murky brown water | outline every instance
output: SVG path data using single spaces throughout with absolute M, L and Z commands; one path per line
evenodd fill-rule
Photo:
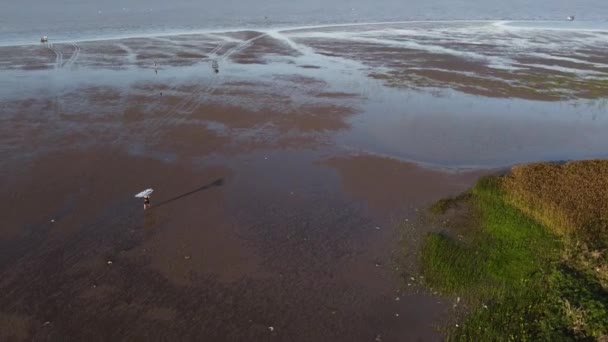
M 418 27 L 377 25 L 260 32 L 251 31 L 0 48 L 0 180 L 0 206 L 4 208 L 0 236 L 0 340 L 64 340 L 372 341 L 436 340 L 450 305 L 443 299 L 404 289 L 392 260 L 398 233 L 396 226 L 436 199 L 462 191 L 489 169 L 524 161 L 605 156 L 608 141 L 604 83 L 605 49 L 590 46 L 606 37 L 602 32 L 570 32 L 556 38 L 553 31 L 500 31 L 475 45 L 464 44 L 466 28 L 422 25 Z M 150 210 L 143 212 L 141 202 L 132 195 L 149 186 L 155 189 Z M 556 79 L 579 84 L 573 93 L 552 92 Z M 499 38 L 521 43 L 507 58 L 504 45 L 490 45 Z M 539 72 L 543 65 L 574 68 L 580 71 Z M 539 89 L 521 89 L 533 77 Z M 573 51 L 565 52 L 554 44 L 573 44 Z M 213 71 L 211 60 L 218 61 L 219 73 Z M 429 227 L 420 227 L 420 238 Z

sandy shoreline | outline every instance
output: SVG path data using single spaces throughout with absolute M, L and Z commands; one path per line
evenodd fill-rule
M 595 33 L 577 34 L 568 39 L 588 39 L 554 64 L 534 39 L 558 43 L 555 36 L 516 37 L 531 45 L 522 54 L 536 53 L 534 60 L 513 59 L 514 63 L 536 64 L 526 71 L 495 68 L 505 46 L 487 46 L 487 36 L 475 46 L 444 41 L 447 29 L 464 34 L 465 28 L 432 27 L 411 34 L 412 26 L 387 26 L 336 28 L 275 33 L 252 31 L 21 47 L 0 47 L 0 205 L 7 210 L 0 233 L 0 328 L 17 340 L 106 340 L 145 339 L 241 341 L 352 341 L 381 339 L 387 341 L 440 339 L 437 324 L 444 320 L 451 304 L 444 299 L 402 288 L 396 275 L 415 270 L 395 270 L 392 259 L 400 222 L 411 220 L 432 201 L 466 190 L 479 176 L 510 164 L 532 160 L 582 158 L 606 154 L 608 118 L 605 114 L 606 80 L 589 78 L 589 73 L 607 71 L 606 49 L 584 47 L 602 38 Z M 155 188 L 151 209 L 143 213 L 141 202 L 132 195 L 148 187 Z M 580 73 L 541 71 L 547 67 L 582 68 Z M 552 91 L 561 82 L 575 93 Z M 219 74 L 213 71 L 211 60 L 219 63 Z M 421 227 L 418 238 L 434 227 Z

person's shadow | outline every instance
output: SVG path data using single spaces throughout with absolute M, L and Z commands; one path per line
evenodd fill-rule
M 220 178 L 206 185 L 204 185 L 191 191 L 185 193 L 172 198 L 151 206 L 150 208 L 156 208 L 170 203 L 186 197 L 194 194 L 201 191 L 207 190 L 214 187 L 219 187 L 223 185 L 225 181 L 221 178 Z

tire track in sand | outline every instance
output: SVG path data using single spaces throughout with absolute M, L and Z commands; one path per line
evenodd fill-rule
M 166 116 L 150 129 L 153 133 L 154 136 L 158 135 L 160 128 L 177 117 L 181 112 L 185 112 L 187 114 L 192 113 L 200 104 L 205 95 L 212 95 L 217 88 L 218 79 L 222 76 L 220 75 L 214 75 L 206 87 L 204 86 L 197 87 L 192 93 L 192 95 L 186 98 L 170 111 L 168 116 Z M 262 33 L 254 37 L 244 41 L 226 51 L 226 52 L 216 60 L 220 61 L 224 61 L 233 55 L 241 52 L 247 48 L 257 40 L 267 35 L 266 33 Z M 178 124 L 185 120 L 185 119 L 182 117 L 174 123 Z M 215 52 L 209 52 L 210 55 L 217 52 L 222 47 L 214 49 Z
M 163 118 L 157 120 L 156 122 L 152 127 L 148 127 L 148 130 L 152 132 L 154 136 L 158 135 L 160 129 L 171 121 L 183 111 L 192 112 L 200 102 L 201 95 L 212 90 L 217 82 L 218 75 L 213 75 L 210 81 L 207 85 L 202 84 L 193 89 L 190 96 L 187 97 L 170 110 Z M 233 54 L 247 47 L 250 43 L 264 35 L 264 33 L 251 39 L 242 42 L 226 51 L 218 60 L 224 60 Z M 208 53 L 209 56 L 216 54 L 226 45 L 225 41 Z
M 152 131 L 156 135 L 157 131 L 163 126 L 170 120 L 175 117 L 178 112 L 184 108 L 190 101 L 194 95 L 190 95 L 182 100 L 168 111 L 162 118 L 156 119 L 152 125 L 149 125 L 145 128 L 149 131 Z M 225 42 L 222 42 L 209 52 L 206 54 L 209 55 L 216 54 L 219 50 L 225 46 Z M 191 93 L 194 94 L 199 92 L 203 89 L 204 85 L 199 85 L 195 87 Z M 171 90 L 174 90 L 178 87 L 172 87 Z M 150 96 L 156 96 L 155 94 Z
M 79 57 L 81 48 L 80 47 L 77 43 L 72 43 L 73 50 L 72 54 L 68 60 L 64 65 L 64 67 L 70 67 L 74 65 L 74 64 L 78 58 Z
M 192 96 L 189 96 L 182 100 L 174 106 L 161 118 L 153 120 L 150 124 L 145 127 L 146 130 L 152 132 L 156 135 L 157 130 L 158 130 L 179 111 L 188 103 Z M 209 55 L 216 54 L 226 43 L 223 41 L 206 54 Z M 191 93 L 196 93 L 202 90 L 203 85 L 199 85 L 195 87 Z M 173 86 L 168 90 L 176 90 L 178 86 Z M 158 96 L 155 94 L 147 96 L 151 98 Z
M 179 111 L 183 110 L 186 105 L 193 99 L 195 95 L 189 95 L 191 96 L 187 97 L 181 101 L 167 113 L 167 116 L 170 117 L 177 113 Z M 224 41 L 219 44 L 207 54 L 208 56 L 217 54 L 217 52 L 223 48 L 225 46 L 226 42 L 225 43 Z M 192 94 L 196 94 L 202 91 L 205 86 L 203 85 L 205 84 L 200 84 L 192 90 Z
M 47 44 L 47 48 L 48 48 L 55 53 L 56 57 L 54 65 L 54 69 L 56 70 L 61 68 L 63 64 L 63 53 L 59 50 L 54 47 L 52 43 L 48 43 L 50 44 Z
M 241 52 L 247 48 L 257 40 L 267 35 L 267 33 L 262 33 L 250 39 L 249 39 L 227 51 L 226 53 L 219 58 L 219 61 L 224 61 L 231 56 L 237 53 Z M 217 89 L 216 84 L 218 83 L 218 79 L 223 76 L 218 74 L 211 81 L 209 85 L 201 95 L 212 95 L 215 90 Z M 186 109 L 186 112 L 190 113 L 194 111 L 200 104 L 202 99 L 199 93 L 195 98 L 194 103 Z

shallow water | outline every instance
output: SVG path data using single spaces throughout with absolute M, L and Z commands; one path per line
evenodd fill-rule
M 263 0 L 252 2 L 243 0 L 221 1 L 193 1 L 189 0 L 167 1 L 114 0 L 101 2 L 89 0 L 85 1 L 62 0 L 45 3 L 34 0 L 18 1 L 3 1 L 2 6 L 2 19 L 0 23 L 0 45 L 31 43 L 38 41 L 41 35 L 46 35 L 57 41 L 65 40 L 74 41 L 104 37 L 130 36 L 148 34 L 173 33 L 194 30 L 236 28 L 266 28 L 274 26 L 285 26 L 356 22 L 457 19 L 563 20 L 567 15 L 574 15 L 580 20 L 587 21 L 592 20 L 605 22 L 608 18 L 608 5 L 603 0 L 589 0 L 577 1 L 519 0 L 506 2 L 497 0 L 483 1 L 459 0 L 413 1 L 381 0 L 377 1 L 355 0 L 344 0 L 293 2 L 274 0 Z
M 323 134 L 337 148 L 389 156 L 435 166 L 457 168 L 485 168 L 502 167 L 522 162 L 602 157 L 607 156 L 608 130 L 608 31 L 571 28 L 569 23 L 556 22 L 549 28 L 521 28 L 521 22 L 453 22 L 449 21 L 303 28 L 297 29 L 186 35 L 182 36 L 99 41 L 14 48 L 2 48 L 6 57 L 1 62 L 0 96 L 5 102 L 4 119 L 14 118 L 23 101 L 34 98 L 51 100 L 58 111 L 81 111 L 86 105 L 78 92 L 86 88 L 91 107 L 102 106 L 97 110 L 120 112 L 133 108 L 132 100 L 137 98 L 136 106 L 162 112 L 165 116 L 140 123 L 143 131 L 156 131 L 185 123 L 197 107 L 206 104 L 243 107 L 253 111 L 266 110 L 295 112 L 306 107 L 326 110 L 333 105 L 340 113 L 329 121 L 309 122 L 308 132 L 290 132 L 297 135 Z M 274 133 L 260 131 L 264 118 L 251 120 L 248 131 L 239 131 L 241 139 L 256 139 L 268 134 L 287 134 L 285 127 Z M 84 117 L 71 116 L 67 122 L 49 113 L 47 118 L 72 129 L 89 129 Z M 120 141 L 136 142 L 140 133 L 127 133 L 124 127 L 116 126 Z M 199 121 L 219 131 L 226 130 L 226 123 L 219 118 Z M 219 59 L 222 72 L 214 75 L 209 64 L 209 58 Z M 186 97 L 173 105 L 158 96 L 162 90 L 166 96 Z M 3 139 L 10 142 L 15 139 L 8 130 Z M 154 63 L 161 69 L 155 74 Z

